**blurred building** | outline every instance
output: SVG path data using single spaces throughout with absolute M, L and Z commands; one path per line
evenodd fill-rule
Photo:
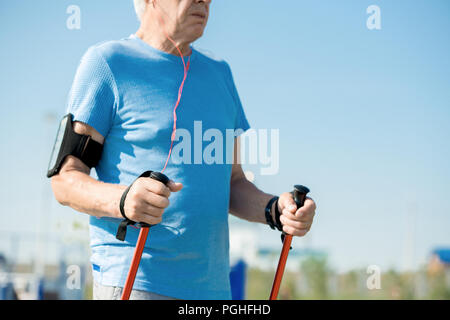
M 438 274 L 442 272 L 446 273 L 447 274 L 447 278 L 450 279 L 450 248 L 438 248 L 434 250 L 433 249 L 428 265 L 428 272 L 431 274 Z
M 69 234 L 49 234 L 38 236 L 32 232 L 19 234 L 5 231 L 1 234 L 0 251 L 0 300 L 51 300 L 68 299 L 79 300 L 85 298 L 85 289 L 91 280 L 88 246 L 86 239 L 86 231 L 79 232 L 73 231 Z
M 258 226 L 254 226 L 240 221 L 232 221 L 230 228 L 230 255 L 231 265 L 234 265 L 237 261 L 242 260 L 251 268 L 255 268 L 267 271 L 275 270 L 278 263 L 282 247 L 282 243 L 280 237 L 281 233 L 273 232 L 265 229 L 261 230 Z M 320 250 L 314 249 L 309 246 L 297 246 L 293 244 L 294 249 L 290 251 L 286 266 L 286 270 L 295 272 L 300 270 L 301 262 L 305 259 L 311 257 L 322 257 L 327 256 L 326 252 Z M 267 241 L 268 235 L 271 235 L 270 241 Z

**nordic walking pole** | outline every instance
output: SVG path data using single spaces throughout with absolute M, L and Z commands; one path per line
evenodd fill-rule
M 120 300 L 129 300 L 134 283 L 137 272 L 145 245 L 148 236 L 150 225 L 144 223 L 140 223 L 141 228 L 132 260 L 131 264 L 126 280 L 122 295 Z M 169 178 L 163 174 L 159 172 L 151 172 L 150 178 L 154 179 L 161 182 L 166 185 L 168 184 Z
M 281 283 L 287 259 L 291 245 L 292 239 L 292 235 L 282 233 L 285 235 L 282 249 L 272 288 L 270 296 L 270 300 L 277 300 L 277 298 Z M 293 193 L 294 197 L 294 202 L 295 200 L 297 206 L 297 210 L 303 206 L 307 193 L 311 192 L 307 187 L 300 185 L 295 185 Z

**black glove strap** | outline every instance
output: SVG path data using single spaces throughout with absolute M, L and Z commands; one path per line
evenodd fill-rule
M 132 186 L 139 178 L 146 177 L 150 177 L 152 171 L 146 171 L 133 181 L 133 183 L 128 186 L 123 193 L 120 200 L 120 206 L 119 206 L 121 214 L 124 218 L 119 225 L 116 236 L 117 240 L 124 241 L 126 236 L 127 231 L 127 227 L 130 225 L 135 225 L 137 222 L 131 220 L 126 217 L 124 207 L 126 197 L 129 191 Z M 149 227 L 152 226 L 145 223 L 139 223 L 141 227 Z
M 269 225 L 271 229 L 275 229 L 275 224 L 272 218 L 271 211 L 272 206 L 275 201 L 278 201 L 278 197 L 276 196 L 272 198 L 271 198 L 266 206 L 265 211 L 265 216 L 267 224 Z

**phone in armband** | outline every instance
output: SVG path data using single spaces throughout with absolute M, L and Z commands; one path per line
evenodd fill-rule
M 103 145 L 92 139 L 91 135 L 85 135 L 74 132 L 73 123 L 73 115 L 70 113 L 62 117 L 64 118 L 60 122 L 47 171 L 47 177 L 49 178 L 59 173 L 62 165 L 66 157 L 70 155 L 79 159 L 90 168 L 95 167 L 100 160 L 103 148 Z

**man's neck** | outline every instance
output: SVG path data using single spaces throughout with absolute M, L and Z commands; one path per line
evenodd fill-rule
M 173 37 L 171 37 L 174 43 L 168 39 L 164 32 L 155 32 L 145 31 L 142 27 L 136 32 L 136 36 L 153 47 L 159 50 L 173 55 L 180 56 L 180 54 L 176 47 L 177 46 L 181 52 L 183 56 L 187 56 L 191 54 L 191 50 L 190 43 L 180 41 Z

